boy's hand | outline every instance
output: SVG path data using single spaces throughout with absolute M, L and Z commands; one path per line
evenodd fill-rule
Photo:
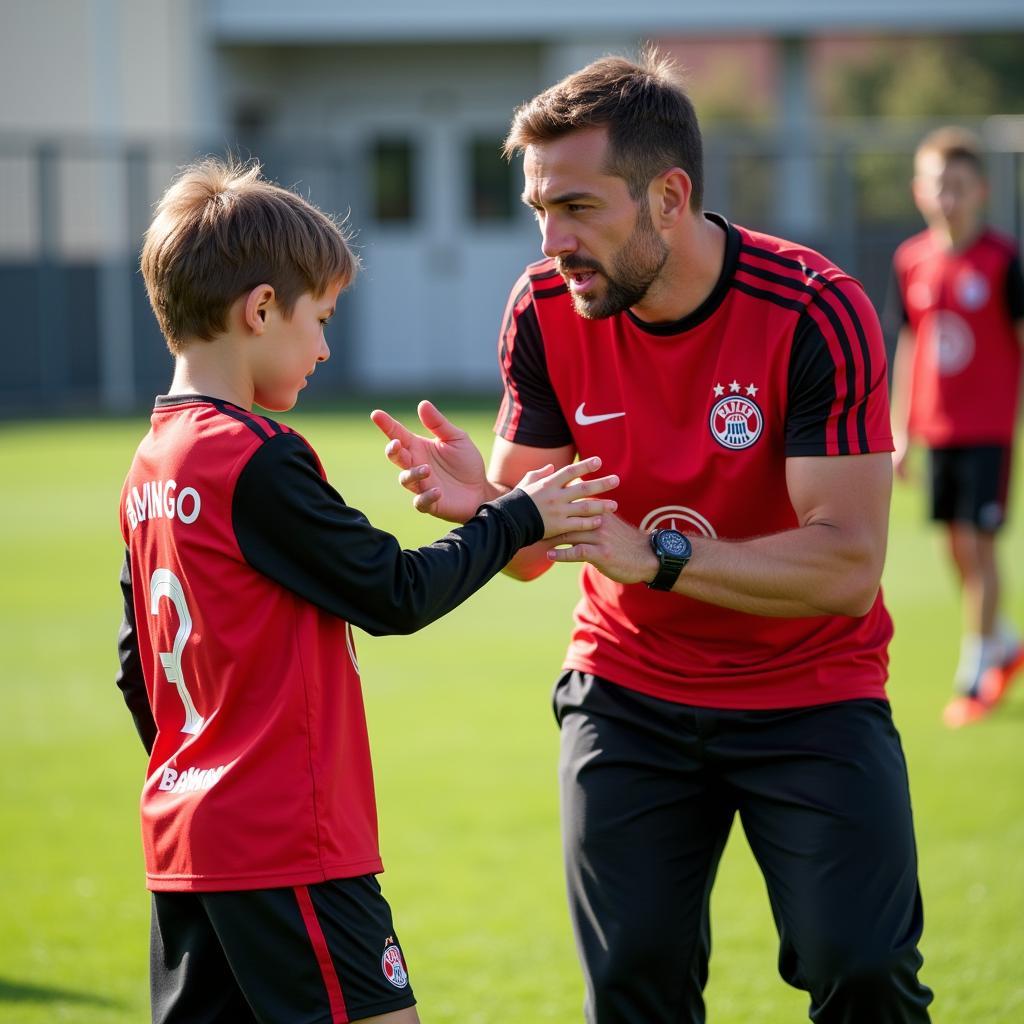
M 892 454 L 893 468 L 895 477 L 902 481 L 910 480 L 909 449 L 909 441 L 906 435 L 895 433 L 894 438 L 894 450 Z
M 529 494 L 544 519 L 545 539 L 571 532 L 579 533 L 593 530 L 601 525 L 601 514 L 614 512 L 618 503 L 609 499 L 593 499 L 592 496 L 617 487 L 620 480 L 615 474 L 583 482 L 580 477 L 600 469 L 601 459 L 594 457 L 564 467 L 556 471 L 549 465 L 527 473 L 517 486 Z
M 481 504 L 498 496 L 502 491 L 488 481 L 482 455 L 467 433 L 454 425 L 429 401 L 421 401 L 417 407 L 420 421 L 433 438 L 415 434 L 384 410 L 373 410 L 370 419 L 390 439 L 385 449 L 386 457 L 401 470 L 398 478 L 401 485 L 414 494 L 413 505 L 417 510 L 451 522 L 463 523 L 474 515 Z

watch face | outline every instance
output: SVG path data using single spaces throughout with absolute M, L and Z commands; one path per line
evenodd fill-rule
M 684 536 L 677 531 L 668 529 L 660 532 L 658 538 L 658 545 L 668 556 L 681 557 L 688 554 L 689 544 Z

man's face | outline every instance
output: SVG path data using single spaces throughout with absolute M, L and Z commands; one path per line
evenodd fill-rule
M 913 193 L 916 205 L 929 226 L 945 228 L 955 235 L 968 233 L 979 220 L 987 197 L 987 189 L 985 181 L 970 162 L 964 159 L 945 160 L 940 153 L 924 151 L 915 160 L 915 174 L 913 182 Z
M 557 268 L 566 281 L 577 313 L 589 319 L 607 318 L 639 303 L 660 273 L 668 257 L 668 247 L 654 227 L 646 195 L 639 203 L 631 197 L 625 180 L 604 172 L 608 142 L 604 128 L 581 130 L 552 141 L 528 146 L 524 158 L 525 188 L 522 200 L 534 209 L 542 233 L 542 252 L 555 259 Z

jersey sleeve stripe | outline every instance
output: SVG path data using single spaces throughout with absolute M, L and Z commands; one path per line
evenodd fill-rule
M 263 440 L 269 439 L 273 433 L 266 425 L 260 422 L 259 418 L 247 413 L 235 406 L 221 400 L 214 399 L 212 403 L 218 411 L 235 419 L 242 423 Z
M 513 436 L 520 420 L 522 406 L 514 384 L 511 368 L 516 339 L 517 318 L 530 300 L 530 284 L 527 280 L 518 291 L 513 294 L 509 301 L 499 343 L 499 355 L 503 384 L 503 397 L 497 420 L 499 426 L 497 433 L 503 437 Z
M 869 450 L 863 418 L 859 413 L 851 426 L 850 415 L 856 404 L 863 411 L 866 396 L 870 388 L 869 375 L 865 376 L 866 341 L 861 333 L 858 346 L 852 344 L 851 337 L 856 334 L 827 296 L 838 289 L 828 289 L 818 293 L 808 307 L 808 312 L 814 319 L 833 352 L 838 371 L 842 365 L 844 386 L 837 389 L 837 406 L 841 402 L 841 408 L 836 409 L 834 418 L 835 428 L 829 443 L 830 454 L 859 454 Z M 836 347 L 841 354 L 842 359 L 836 358 Z M 856 316 L 852 316 L 853 323 L 857 324 Z
M 866 419 L 867 413 L 867 397 L 870 393 L 873 385 L 873 375 L 871 351 L 862 321 L 846 293 L 833 282 L 828 282 L 821 295 L 821 302 L 827 297 L 837 299 L 844 310 L 856 336 L 860 356 L 861 386 L 856 398 L 858 399 L 857 426 L 858 455 L 870 451 L 867 433 Z

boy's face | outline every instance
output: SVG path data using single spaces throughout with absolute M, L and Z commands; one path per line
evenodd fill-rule
M 979 221 L 987 198 L 987 184 L 969 160 L 953 158 L 947 161 L 940 153 L 925 151 L 916 157 L 913 184 L 913 196 L 920 213 L 930 227 L 945 229 L 955 236 L 961 236 L 970 232 Z
M 336 282 L 321 297 L 306 293 L 299 298 L 290 317 L 285 317 L 275 301 L 271 301 L 266 310 L 266 330 L 258 337 L 251 339 L 253 344 L 251 364 L 255 403 L 271 411 L 282 412 L 290 410 L 318 364 L 327 360 L 331 354 L 324 335 L 325 324 L 333 314 L 342 283 Z

